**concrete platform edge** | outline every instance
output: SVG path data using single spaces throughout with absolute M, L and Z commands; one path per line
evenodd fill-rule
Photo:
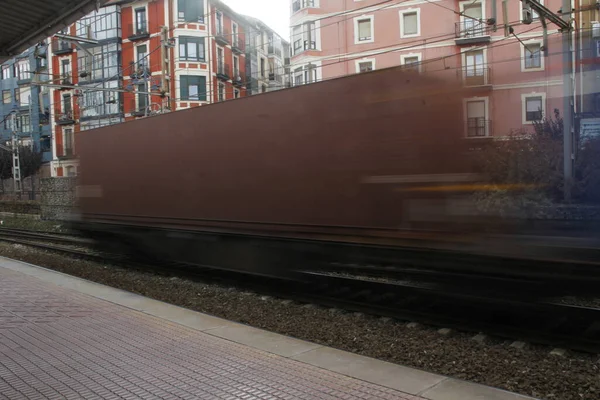
M 524 400 L 533 398 L 482 385 L 464 381 L 355 354 L 240 324 L 152 299 L 133 293 L 76 277 L 46 268 L 0 256 L 0 266 L 41 280 L 153 316 L 167 320 L 224 339 L 361 380 L 432 400 Z

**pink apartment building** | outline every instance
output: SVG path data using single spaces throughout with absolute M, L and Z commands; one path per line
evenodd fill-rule
M 393 0 L 385 3 L 380 0 L 291 0 L 291 78 L 294 86 L 361 72 L 401 65 L 417 69 L 423 73 L 438 74 L 450 80 L 456 80 L 469 89 L 464 99 L 465 136 L 473 137 L 505 136 L 512 130 L 531 129 L 532 121 L 557 109 L 561 110 L 563 99 L 562 47 L 561 36 L 556 27 L 549 23 L 547 54 L 543 52 L 543 28 L 536 13 L 532 24 L 522 24 L 522 3 L 518 0 L 508 0 L 507 18 L 517 35 L 504 36 L 502 1 L 482 0 Z M 563 0 L 545 0 L 546 6 L 555 13 L 560 9 Z

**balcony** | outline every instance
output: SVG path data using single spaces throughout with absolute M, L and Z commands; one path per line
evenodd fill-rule
M 149 115 L 151 111 L 148 106 L 148 99 L 146 95 L 139 95 L 137 102 L 135 98 L 131 99 L 130 105 L 131 115 L 135 117 L 141 117 Z
M 66 90 L 71 89 L 70 85 L 71 87 L 73 85 L 73 81 L 72 76 L 70 73 L 64 73 L 66 74 L 62 74 L 60 78 L 60 85 L 64 85 L 64 87 L 62 87 L 58 90 Z
M 52 50 L 54 55 L 62 55 L 72 53 L 74 49 L 70 42 L 62 40 L 54 40 L 52 43 Z
M 313 0 L 297 0 L 292 3 L 292 13 L 295 13 L 303 9 L 308 8 L 314 8 L 315 6 L 315 1 Z
M 129 24 L 129 31 L 131 34 L 127 37 L 131 41 L 135 41 L 142 40 L 146 39 L 150 37 L 147 21 L 144 20 L 134 24 L 133 23 Z
M 480 87 L 484 88 L 488 87 L 492 85 L 491 74 L 491 68 L 487 66 L 483 65 L 479 65 L 475 66 L 463 67 L 460 72 L 461 76 L 461 81 L 465 87 Z
M 475 118 L 467 118 L 467 137 L 471 138 L 484 137 L 492 136 L 492 125 L 490 120 L 486 120 L 485 117 L 479 117 Z
M 232 81 L 234 86 L 239 87 L 245 86 L 246 83 L 245 78 L 245 77 L 241 72 L 237 71 L 234 70 L 234 75 L 233 73 Z
M 491 32 L 492 26 L 488 25 L 486 21 L 480 21 L 472 19 L 466 19 L 455 24 L 455 41 L 457 45 L 478 44 L 489 43 L 491 40 Z
M 68 112 L 66 113 L 57 113 L 56 116 L 56 120 L 55 118 L 56 125 L 61 125 L 59 126 L 66 125 L 71 125 L 75 124 L 75 120 L 72 112 Z
M 232 44 L 231 44 L 233 52 L 239 54 L 244 54 L 245 52 L 245 43 L 244 39 L 236 36 L 235 35 L 232 39 Z
M 225 45 L 230 44 L 231 40 L 231 35 L 229 31 L 225 28 L 221 26 L 217 25 L 216 33 L 215 38 L 216 42 L 222 45 Z
M 217 73 L 217 78 L 226 81 L 230 79 L 230 65 L 222 62 L 218 62 Z
M 130 75 L 131 79 L 136 80 L 140 80 L 149 78 L 151 74 L 146 62 L 139 62 L 137 63 L 130 63 Z

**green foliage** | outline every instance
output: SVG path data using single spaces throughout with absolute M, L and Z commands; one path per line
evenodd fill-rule
M 516 195 L 519 199 L 505 200 L 509 209 L 514 205 L 527 206 L 520 201 L 544 203 L 548 200 L 558 201 L 562 200 L 564 183 L 563 174 L 563 120 L 557 109 L 553 116 L 534 123 L 534 134 L 522 131 L 512 132 L 508 137 L 493 142 L 479 154 L 479 165 L 492 183 L 497 185 L 516 184 L 524 188 L 524 192 L 506 192 L 488 193 L 490 208 L 499 198 Z M 600 138 L 592 138 L 587 140 L 577 148 L 576 161 L 574 168 L 574 186 L 573 190 L 574 200 L 581 202 L 600 202 Z

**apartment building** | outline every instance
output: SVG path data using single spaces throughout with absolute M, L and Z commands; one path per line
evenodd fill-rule
M 248 79 L 248 88 L 251 94 L 263 93 L 282 89 L 289 86 L 290 43 L 284 39 L 263 22 L 255 18 L 245 16 L 249 28 L 247 36 L 248 47 L 247 56 L 247 70 L 252 72 L 250 79 Z
M 31 83 L 46 79 L 48 71 L 46 56 L 47 50 L 47 43 L 41 43 L 23 52 L 17 57 L 11 59 L 0 65 L 0 93 L 2 97 L 0 104 L 0 139 L 2 143 L 10 142 L 15 135 L 21 144 L 33 146 L 37 151 L 42 151 L 42 162 L 49 162 L 52 158 L 50 137 L 51 133 L 50 124 L 49 93 L 47 88 L 43 88 Z
M 469 89 L 464 97 L 465 137 L 482 138 L 507 135 L 512 131 L 531 128 L 533 121 L 555 109 L 563 109 L 562 35 L 549 23 L 547 43 L 544 49 L 542 23 L 534 12 L 532 24 L 524 24 L 522 20 L 522 5 L 520 1 L 508 1 L 507 18 L 514 30 L 514 35 L 504 35 L 502 1 L 484 0 L 455 1 L 451 0 L 401 0 L 384 3 L 378 0 L 291 0 L 291 40 L 292 46 L 291 73 L 294 86 L 301 84 L 400 65 L 460 83 Z M 562 0 L 544 0 L 545 5 L 555 12 L 562 6 Z
M 276 36 L 273 31 L 260 21 L 238 14 L 220 0 L 112 0 L 96 11 L 89 14 L 50 39 L 52 44 L 49 54 L 49 79 L 47 83 L 51 90 L 53 153 L 52 176 L 72 176 L 78 173 L 76 137 L 80 132 L 108 125 L 246 96 L 253 92 L 259 94 L 265 84 L 268 91 L 286 86 L 284 74 L 272 74 L 283 69 L 286 55 L 285 42 Z M 250 24 L 253 37 L 263 37 L 264 46 L 248 45 Z M 247 60 L 258 60 L 259 51 L 265 58 L 263 71 L 260 63 Z

